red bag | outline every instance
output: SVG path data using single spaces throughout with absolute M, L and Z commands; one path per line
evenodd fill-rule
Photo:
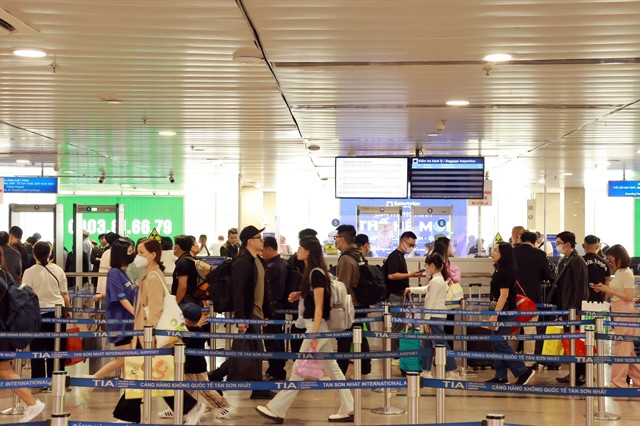
M 66 351 L 82 351 L 83 347 L 82 338 L 78 337 L 67 337 L 66 340 Z M 85 361 L 85 358 L 66 358 L 65 361 L 65 366 L 70 366 Z M 80 332 L 79 327 L 72 327 L 65 330 L 70 333 Z
M 575 348 L 575 356 L 586 356 L 586 346 L 584 341 L 580 339 L 576 339 Z M 564 355 L 569 357 L 570 353 L 570 339 L 562 339 L 562 343 L 564 350 Z M 594 345 L 594 356 L 596 353 L 596 349 Z
M 522 294 L 516 294 L 516 309 L 519 311 L 536 311 L 537 309 L 535 302 L 528 298 L 525 292 L 518 281 L 516 279 L 516 284 L 519 288 Z M 530 321 L 535 315 L 522 315 L 517 317 L 517 322 L 523 322 Z

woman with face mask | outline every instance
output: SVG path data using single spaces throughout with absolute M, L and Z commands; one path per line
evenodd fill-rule
M 129 278 L 125 272 L 128 266 L 132 263 L 134 258 L 133 247 L 129 241 L 121 237 L 111 244 L 110 268 L 107 274 L 106 289 L 106 306 L 105 310 L 107 322 L 106 331 L 111 332 L 128 331 L 133 330 L 133 323 L 118 324 L 108 323 L 111 319 L 124 320 L 134 320 L 135 282 Z M 99 378 L 105 378 L 119 368 L 124 367 L 124 358 L 120 357 L 108 363 L 95 373 L 92 377 Z M 107 336 L 108 340 L 119 350 L 131 349 L 132 336 Z M 92 388 L 83 388 L 83 395 L 86 400 Z
M 634 302 L 634 276 L 630 266 L 631 261 L 627 251 L 622 245 L 616 244 L 607 249 L 605 253 L 611 267 L 616 272 L 609 286 L 601 283 L 593 285 L 595 291 L 604 293 L 611 302 L 611 311 L 615 313 L 636 313 Z M 628 387 L 626 380 L 627 375 L 632 378 L 633 387 L 640 388 L 640 364 L 613 364 L 611 368 L 611 386 L 617 388 L 624 388 Z M 635 357 L 634 342 L 616 341 L 614 351 L 614 356 L 623 357 Z M 638 336 L 638 328 L 615 326 L 615 335 Z M 628 322 L 638 322 L 638 317 L 614 317 L 613 321 Z

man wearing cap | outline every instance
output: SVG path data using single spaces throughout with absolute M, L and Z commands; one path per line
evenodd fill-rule
M 231 270 L 233 285 L 234 319 L 253 319 L 264 320 L 272 317 L 271 306 L 271 294 L 266 272 L 267 268 L 266 262 L 259 256 L 262 252 L 264 246 L 261 234 L 264 228 L 259 229 L 252 225 L 244 228 L 239 235 L 242 245 L 240 252 L 234 259 Z M 239 333 L 262 333 L 261 325 L 241 323 L 237 325 Z M 276 393 L 266 390 L 254 390 L 251 395 L 251 399 L 271 399 Z
M 355 238 L 355 244 L 359 246 L 362 252 L 362 257 L 369 257 L 372 255 L 371 252 L 371 248 L 369 238 L 366 234 L 358 234 Z
M 600 239 L 594 235 L 587 235 L 584 239 L 583 247 L 585 252 L 584 259 L 587 265 L 589 288 L 589 296 L 588 301 L 601 302 L 604 300 L 605 292 L 597 292 L 591 287 L 595 284 L 603 284 L 609 286 L 611 272 L 607 260 L 598 255 L 600 248 Z

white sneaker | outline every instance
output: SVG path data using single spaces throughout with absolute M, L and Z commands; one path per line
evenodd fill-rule
M 190 425 L 194 425 L 198 424 L 200 419 L 206 410 L 206 406 L 198 401 L 197 405 L 192 408 L 185 416 L 185 420 L 184 424 Z
M 27 406 L 24 412 L 24 416 L 20 420 L 21 424 L 22 423 L 28 422 L 36 417 L 44 411 L 45 405 L 43 402 L 37 399 L 34 405 L 30 406 Z
M 172 409 L 170 408 L 165 409 L 165 410 L 158 412 L 158 417 L 161 418 L 172 418 L 174 417 L 174 413 Z
M 455 380 L 460 381 L 462 380 L 460 374 L 457 372 L 446 372 L 445 380 Z
M 420 375 L 422 378 L 429 379 L 433 379 L 433 376 L 431 371 L 422 371 Z
M 230 417 L 231 412 L 229 408 L 222 408 L 215 416 L 216 419 L 221 419 L 228 420 L 232 419 Z
M 399 359 L 394 359 L 396 358 L 392 359 L 391 364 L 393 366 L 399 366 L 400 364 L 400 363 Z
M 369 374 L 361 374 L 361 380 L 371 380 L 373 377 L 372 373 L 367 373 Z

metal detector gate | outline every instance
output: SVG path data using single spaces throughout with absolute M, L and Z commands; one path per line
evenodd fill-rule
M 82 263 L 83 259 L 82 250 L 83 229 L 86 225 L 83 219 L 84 215 L 99 213 L 103 214 L 107 213 L 111 213 L 115 215 L 115 229 L 114 231 L 121 236 L 125 236 L 125 229 L 124 208 L 124 204 L 106 205 L 96 205 L 74 204 L 74 211 L 73 218 L 74 224 L 73 231 L 73 249 L 75 253 L 75 269 L 77 273 L 83 271 Z M 83 279 L 81 276 L 76 277 L 76 288 L 81 288 Z M 105 223 L 105 232 L 108 232 L 108 230 Z M 114 229 L 113 225 L 110 230 Z
M 27 216 L 36 213 L 47 213 L 53 215 L 53 238 L 55 261 L 57 265 L 64 269 L 64 227 L 63 204 L 9 204 L 9 227 L 14 226 L 20 226 L 23 230 L 28 229 L 31 234 L 30 225 L 27 220 Z M 35 232 L 43 232 L 43 229 L 36 229 Z M 42 223 L 42 217 L 40 216 L 39 224 Z
M 433 242 L 437 236 L 444 236 L 451 239 L 453 235 L 453 206 L 433 207 L 427 207 L 411 206 L 411 229 L 417 236 L 415 252 L 420 255 L 426 255 L 425 250 L 425 245 Z
M 387 257 L 395 248 L 398 244 L 400 235 L 403 229 L 402 216 L 402 206 L 389 207 L 377 206 L 363 206 L 357 205 L 357 223 L 356 227 L 358 233 L 364 233 L 368 235 L 373 256 L 380 257 Z

